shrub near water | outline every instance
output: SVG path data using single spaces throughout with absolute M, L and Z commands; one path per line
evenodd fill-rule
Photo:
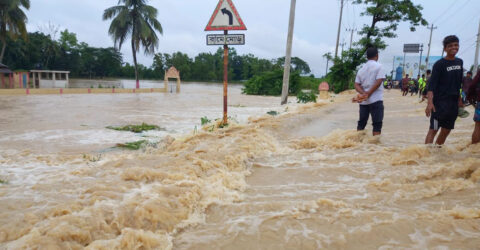
M 296 102 L 300 103 L 304 103 L 315 102 L 317 101 L 317 97 L 315 93 L 311 92 L 306 92 L 300 91 L 297 96 L 298 101 Z
M 263 73 L 263 74 L 255 76 L 246 82 L 242 91 L 244 94 L 253 95 L 260 95 L 277 96 L 281 95 L 283 82 L 283 70 L 275 70 L 275 71 Z M 292 72 L 290 76 L 289 87 L 289 94 L 297 94 L 300 89 L 300 80 L 301 78 L 299 72 Z

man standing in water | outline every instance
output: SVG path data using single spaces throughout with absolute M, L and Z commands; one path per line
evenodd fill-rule
M 355 89 L 362 97 L 364 101 L 360 102 L 360 109 L 357 130 L 360 131 L 364 130 L 367 124 L 370 115 L 372 116 L 373 136 L 380 135 L 383 123 L 384 112 L 383 97 L 383 87 L 382 83 L 385 75 L 380 64 L 378 62 L 378 50 L 375 48 L 369 48 L 366 53 L 368 61 L 358 72 L 355 81 Z
M 425 144 L 432 144 L 438 131 L 441 130 L 436 142 L 437 145 L 443 145 L 454 126 L 458 115 L 458 108 L 464 106 L 460 94 L 460 90 L 463 77 L 463 60 L 456 58 L 459 48 L 459 39 L 455 36 L 447 36 L 443 41 L 444 50 L 447 56 L 436 62 L 433 67 L 432 75 L 428 84 L 428 93 L 427 91 L 428 104 L 425 112 L 427 117 L 430 117 L 430 128 L 425 140 Z
M 406 74 L 405 78 L 403 78 L 401 82 L 402 86 L 401 85 L 402 92 L 402 96 L 406 96 L 408 94 L 409 86 L 410 78 L 409 80 L 409 76 L 410 75 Z

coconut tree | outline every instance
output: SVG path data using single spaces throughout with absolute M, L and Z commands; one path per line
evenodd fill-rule
M 22 8 L 29 10 L 30 6 L 30 0 L 0 0 L 0 40 L 2 43 L 2 48 L 0 54 L 0 63 L 2 62 L 6 47 L 6 40 L 8 36 L 15 37 L 20 35 L 26 37 L 27 32 L 26 27 L 27 17 Z
M 139 88 L 138 68 L 136 54 L 140 50 L 140 46 L 144 46 L 144 51 L 146 55 L 155 53 L 155 50 L 158 46 L 158 37 L 156 33 L 157 31 L 161 34 L 163 34 L 163 30 L 161 25 L 157 19 L 157 9 L 147 4 L 147 0 L 119 0 L 117 6 L 110 7 L 104 11 L 103 20 L 113 19 L 108 32 L 113 39 L 116 47 L 120 50 L 122 45 L 126 40 L 129 35 L 131 38 L 131 44 L 134 64 L 135 68 L 136 88 Z

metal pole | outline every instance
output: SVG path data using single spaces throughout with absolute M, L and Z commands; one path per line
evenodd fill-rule
M 339 21 L 338 27 L 337 38 L 336 44 L 335 57 L 333 58 L 337 58 L 338 54 L 339 41 L 340 37 L 340 33 L 342 18 L 343 12 L 344 0 L 341 0 L 341 5 Z
M 431 45 L 433 30 L 438 28 L 436 27 L 435 26 L 434 28 L 433 23 L 430 28 L 429 28 L 431 32 L 430 33 L 430 37 L 428 45 L 428 50 L 426 60 L 426 68 L 428 71 L 429 67 L 429 60 Z
M 224 45 L 224 95 L 224 106 L 223 119 L 223 123 L 224 125 L 228 124 L 228 119 L 227 110 L 228 104 L 227 106 L 228 82 L 228 45 Z M 225 30 L 224 33 L 226 35 L 228 34 L 228 30 Z
M 395 68 L 394 70 L 395 62 L 395 56 L 393 56 L 392 71 L 391 77 L 392 83 L 394 79 L 393 79 Z
M 422 62 L 421 58 L 422 60 L 423 48 L 423 43 L 420 47 L 420 57 L 419 68 L 418 75 L 421 75 L 421 68 Z
M 289 89 L 289 84 L 291 57 L 292 48 L 293 36 L 294 27 L 295 15 L 296 0 L 291 0 L 290 13 L 289 24 L 287 40 L 287 44 L 285 60 L 284 68 L 283 83 L 282 90 L 281 105 L 287 104 Z
M 474 64 L 474 72 L 471 73 L 476 74 L 478 70 L 478 61 L 479 55 L 480 39 L 480 24 L 479 22 L 479 27 L 477 37 L 477 43 L 475 55 Z
M 406 75 L 405 65 L 405 61 L 406 53 L 404 53 L 404 56 L 402 68 L 402 77 Z
M 351 31 L 351 36 L 350 41 L 349 50 L 351 50 L 353 42 L 353 38 L 354 32 L 357 30 L 355 29 L 347 29 L 347 31 Z

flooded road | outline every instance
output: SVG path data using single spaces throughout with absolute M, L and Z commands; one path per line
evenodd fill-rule
M 401 97 L 398 91 L 387 92 L 385 102 L 386 112 L 383 135 L 376 138 L 354 131 L 358 117 L 358 105 L 349 103 L 350 94 L 338 95 L 334 101 L 298 106 L 278 107 L 279 98 L 242 96 L 239 87 L 231 89 L 230 110 L 239 122 L 227 128 L 209 132 L 199 129 L 199 117 L 219 118 L 221 114 L 221 86 L 194 84 L 184 87 L 179 95 L 156 94 L 134 95 L 5 97 L 0 102 L 1 123 L 0 160 L 0 177 L 8 183 L 0 185 L 0 249 L 324 249 L 477 249 L 480 243 L 480 146 L 469 144 L 473 124 L 471 117 L 459 120 L 445 147 L 437 148 L 422 145 L 428 126 L 428 119 L 424 117 L 424 104 L 419 104 L 417 97 Z M 157 124 L 166 130 L 141 135 L 159 143 L 140 152 L 105 150 L 120 142 L 136 140 L 139 136 L 131 133 L 105 130 L 107 125 L 124 125 L 139 122 Z M 274 117 L 265 115 L 270 109 L 282 113 Z M 196 124 L 200 132 L 192 134 Z

